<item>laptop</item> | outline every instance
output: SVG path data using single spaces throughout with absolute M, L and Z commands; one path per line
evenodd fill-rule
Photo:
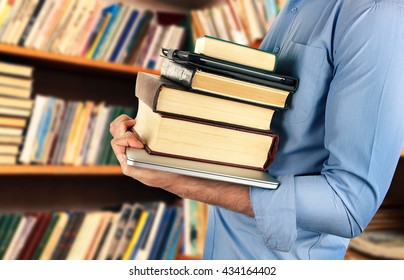
M 267 173 L 268 172 L 222 165 L 202 162 L 148 154 L 144 149 L 127 148 L 126 150 L 127 164 L 131 166 L 176 173 L 179 174 L 201 178 L 221 181 L 230 182 L 244 185 L 270 189 L 277 189 L 280 183 Z

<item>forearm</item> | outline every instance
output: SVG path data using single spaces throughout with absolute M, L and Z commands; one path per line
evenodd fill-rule
M 196 178 L 185 176 L 181 176 L 165 189 L 166 190 L 183 198 L 191 199 L 203 202 L 212 205 L 218 206 L 223 208 L 241 213 L 248 216 L 253 217 L 254 213 L 252 207 L 249 192 L 249 188 L 246 186 L 230 183 Z

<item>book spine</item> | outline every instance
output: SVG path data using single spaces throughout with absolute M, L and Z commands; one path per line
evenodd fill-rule
M 161 76 L 179 84 L 188 88 L 192 88 L 192 80 L 194 75 L 196 71 L 195 69 L 188 68 L 179 64 L 173 62 L 167 59 L 166 59 L 161 68 Z

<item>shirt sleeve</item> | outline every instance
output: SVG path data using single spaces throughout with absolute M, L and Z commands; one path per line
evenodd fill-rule
M 274 250 L 289 251 L 295 241 L 298 229 L 352 238 L 360 234 L 372 218 L 383 200 L 393 177 L 404 141 L 404 121 L 402 111 L 404 107 L 404 9 L 393 1 L 385 1 L 357 14 L 346 25 L 345 30 L 336 31 L 331 55 L 334 73 L 327 96 L 325 115 L 325 127 L 324 146 L 330 154 L 318 175 L 302 176 L 287 175 L 276 178 L 280 181 L 280 186 L 276 191 L 250 187 L 250 194 L 257 227 L 267 247 Z

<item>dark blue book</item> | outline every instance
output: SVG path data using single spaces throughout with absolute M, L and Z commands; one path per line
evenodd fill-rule
M 146 10 L 142 15 L 140 19 L 139 18 L 139 22 L 136 26 L 132 36 L 126 49 L 126 55 L 123 60 L 125 64 L 134 64 L 135 56 L 135 52 L 136 54 L 138 49 L 139 51 L 139 44 L 140 46 L 142 40 L 145 36 L 149 29 L 150 23 L 154 15 L 152 11 L 148 10 Z
M 175 208 L 171 206 L 167 206 L 163 215 L 163 217 L 159 226 L 158 231 L 155 242 L 154 242 L 149 258 L 151 260 L 156 260 L 158 259 L 161 247 L 164 246 L 165 240 L 167 238 L 167 234 L 170 228 L 170 223 L 172 219 L 172 218 L 175 214 Z
M 173 217 L 172 223 L 164 246 L 163 247 L 161 251 L 160 259 L 166 260 L 170 258 L 170 254 L 173 250 L 175 254 L 175 249 L 177 246 L 177 238 L 179 234 L 181 231 L 182 226 L 181 226 L 183 218 L 182 213 L 182 208 L 175 208 L 175 214 Z
M 176 227 L 175 222 L 177 218 L 180 214 L 178 208 L 173 208 L 173 210 L 167 222 L 167 226 L 165 230 L 165 234 L 161 244 L 158 251 L 157 258 L 159 260 L 165 259 L 164 258 L 164 254 L 166 250 L 166 249 L 169 245 L 170 239 L 171 238 L 170 235 L 173 234 L 174 227 Z
M 93 60 L 94 59 L 96 58 L 98 53 L 100 50 L 100 48 L 104 42 L 107 35 L 114 21 L 117 17 L 116 16 L 118 13 L 121 7 L 121 3 L 117 3 L 104 8 L 102 13 L 105 18 L 106 14 L 110 14 L 110 18 L 104 30 L 92 56 Z
M 120 36 L 118 41 L 110 58 L 110 62 L 115 62 L 116 58 L 117 59 L 120 52 L 122 48 L 127 37 L 128 37 L 131 30 L 132 26 L 135 22 L 139 14 L 139 11 L 137 10 L 133 10 L 129 18 L 121 35 Z

